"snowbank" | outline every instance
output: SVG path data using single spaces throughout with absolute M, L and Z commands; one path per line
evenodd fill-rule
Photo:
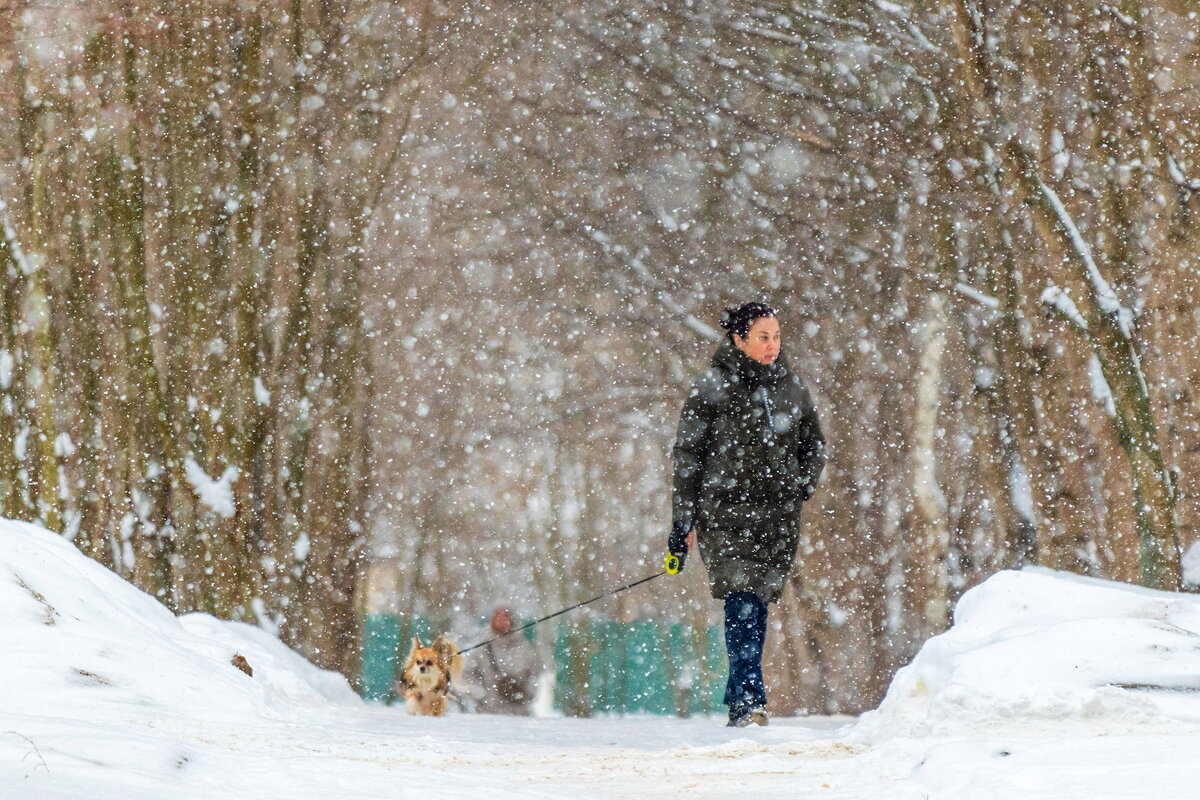
M 435 718 L 406 716 L 401 708 L 361 703 L 339 675 L 319 671 L 260 629 L 200 615 L 178 617 L 53 534 L 30 525 L 0 521 L 0 797 L 210 800 L 231 795 L 242 800 L 374 800 L 435 792 L 445 800 L 489 797 L 604 800 L 640 796 L 721 800 L 740 795 L 867 800 L 1132 800 L 1195 796 L 1200 780 L 1200 694 L 1200 599 L 1038 570 L 1000 573 L 961 599 L 952 630 L 928 642 L 911 665 L 899 672 L 882 707 L 859 721 L 779 717 L 766 728 L 728 729 L 722 717 L 666 718 L 543 719 L 466 714 Z M 229 664 L 234 652 L 243 655 L 255 672 L 251 678 Z
M 863 716 L 857 736 L 877 742 L 890 737 L 946 736 L 1019 731 L 1027 734 L 1041 726 L 1089 725 L 1093 730 L 1116 732 L 1151 726 L 1157 729 L 1190 729 L 1200 721 L 1200 597 L 1158 591 L 1038 568 L 1000 572 L 966 593 L 956 607 L 952 629 L 926 642 L 912 663 L 897 673 L 879 710 Z
M 0 650 L 0 707 L 6 712 L 72 717 L 99 704 L 118 704 L 214 718 L 229 718 L 248 713 L 270 717 L 286 706 L 360 702 L 341 675 L 319 670 L 266 633 L 246 625 L 221 621 L 205 614 L 177 618 L 159 602 L 84 555 L 63 538 L 34 525 L 0 519 Z M 230 664 L 234 654 L 241 654 L 253 671 L 252 677 Z

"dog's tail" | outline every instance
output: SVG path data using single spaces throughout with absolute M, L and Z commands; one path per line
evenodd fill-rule
M 460 653 L 460 649 L 455 642 L 444 636 L 439 636 L 432 645 L 446 665 L 451 682 L 460 684 L 464 669 L 464 658 Z

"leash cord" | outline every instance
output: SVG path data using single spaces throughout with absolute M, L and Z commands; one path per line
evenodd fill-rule
M 575 609 L 612 595 L 622 592 L 659 577 L 668 573 L 664 570 L 653 575 L 636 581 L 588 600 L 576 604 L 549 615 L 525 624 L 521 627 L 458 651 L 455 655 L 460 655 L 470 651 L 487 645 L 497 640 L 520 632 L 524 630 Z

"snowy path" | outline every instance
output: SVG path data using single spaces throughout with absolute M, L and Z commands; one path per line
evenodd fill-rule
M 889 740 L 874 748 L 846 737 L 854 722 L 845 718 L 775 719 L 767 729 L 728 730 L 719 719 L 638 717 L 584 720 L 455 715 L 439 719 L 409 717 L 397 708 L 298 709 L 286 719 L 155 715 L 134 707 L 126 717 L 108 711 L 90 721 L 27 715 L 0 715 L 0 798 L 149 800 L 234 797 L 240 800 L 358 800 L 392 798 L 621 798 L 827 798 L 831 800 L 1123 800 L 1200 797 L 1200 767 L 1193 756 L 1200 748 L 1200 730 L 1136 725 L 1125 731 L 1074 722 L 963 736 Z
M 900 787 L 861 763 L 868 748 L 837 739 L 847 719 L 777 719 L 766 729 L 728 730 L 715 718 L 518 719 L 490 716 L 454 715 L 439 719 L 409 717 L 397 709 L 365 708 L 309 713 L 306 719 L 275 722 L 239 719 L 201 722 L 194 717 L 134 716 L 119 721 L 110 716 L 91 725 L 41 718 L 5 719 L 0 737 L 0 797 L 75 798 L 82 797 L 173 798 L 404 798 L 409 797 L 478 798 L 500 793 L 519 798 L 734 797 L 751 787 L 756 798 L 818 796 L 830 798 L 921 797 Z

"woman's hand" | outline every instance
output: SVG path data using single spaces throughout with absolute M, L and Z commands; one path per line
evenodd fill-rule
M 682 570 L 688 553 L 695 543 L 695 532 L 683 528 L 677 523 L 673 528 L 668 540 L 667 571 L 673 574 Z

